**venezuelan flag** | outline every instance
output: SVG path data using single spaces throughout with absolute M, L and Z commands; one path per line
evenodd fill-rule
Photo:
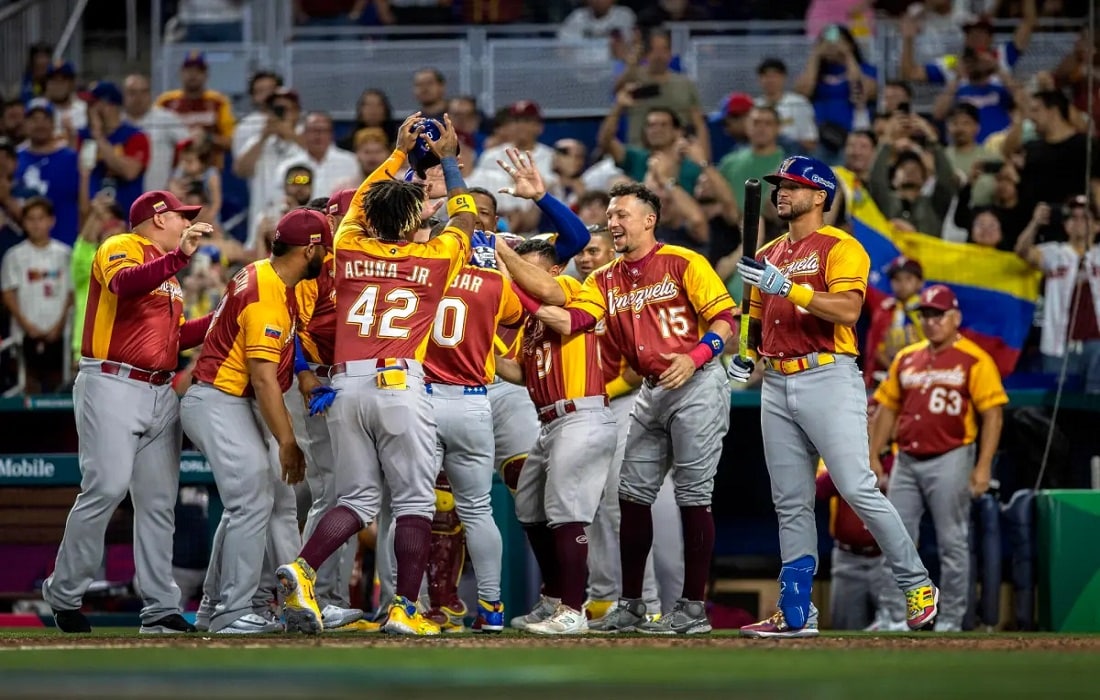
M 885 271 L 891 260 L 901 254 L 919 261 L 923 267 L 926 284 L 941 283 L 950 286 L 957 296 L 962 314 L 963 334 L 975 341 L 992 356 L 1004 377 L 1013 371 L 1033 321 L 1041 274 L 1014 254 L 968 243 L 949 242 L 933 236 L 896 230 L 885 218 L 868 196 L 856 196 L 852 205 L 853 234 L 865 248 L 871 260 L 870 287 L 888 295 L 892 293 Z

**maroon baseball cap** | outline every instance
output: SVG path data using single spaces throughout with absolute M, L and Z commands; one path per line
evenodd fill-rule
M 536 102 L 529 100 L 521 100 L 510 105 L 507 111 L 512 119 L 531 119 L 542 120 L 543 116 L 540 107 Z
M 129 220 L 131 230 L 155 215 L 170 212 L 177 212 L 189 220 L 193 220 L 201 210 L 201 206 L 193 206 L 183 205 L 177 197 L 168 191 L 155 190 L 143 194 L 134 201 L 129 210 Z
M 900 272 L 908 272 L 923 280 L 923 271 L 919 262 L 905 256 L 899 256 L 891 261 L 887 269 L 887 277 L 892 279 L 894 275 Z
M 748 114 L 754 107 L 754 102 L 751 96 L 742 92 L 733 92 L 726 99 L 723 112 L 725 117 L 738 117 Z
M 273 241 L 295 246 L 322 245 L 327 236 L 329 231 L 328 222 L 324 215 L 313 209 L 299 208 L 290 211 L 281 218 L 276 226 Z
M 958 302 L 954 293 L 948 286 L 941 284 L 936 284 L 928 287 L 921 292 L 919 306 L 920 309 L 931 309 L 945 312 L 950 310 L 959 308 Z
M 351 188 L 339 190 L 330 196 L 325 211 L 326 214 L 341 218 L 346 214 L 350 207 L 356 190 Z

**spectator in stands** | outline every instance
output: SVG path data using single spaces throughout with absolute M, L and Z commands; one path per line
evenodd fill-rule
M 833 168 L 841 184 L 832 207 L 825 215 L 825 223 L 843 228 L 848 225 L 853 208 L 870 195 L 867 185 L 878 142 L 875 132 L 871 130 L 856 130 L 848 134 L 845 143 L 843 164 Z
M 474 159 L 485 147 L 486 134 L 482 130 L 482 115 L 477 103 L 476 98 L 470 95 L 463 95 L 449 99 L 448 113 L 456 130 L 461 133 L 470 137 L 474 145 Z M 392 134 L 390 137 L 391 143 L 397 134 Z
M 897 112 L 911 113 L 912 109 L 912 103 L 913 97 L 912 88 L 907 81 L 891 80 L 885 84 L 881 101 L 881 108 L 875 116 L 872 127 L 877 138 L 881 138 L 884 134 L 891 116 Z
M 964 78 L 951 80 L 943 91 L 937 96 L 933 108 L 932 117 L 938 120 L 945 118 L 956 104 L 969 104 L 974 106 L 979 116 L 979 130 L 976 138 L 979 143 L 994 133 L 1004 130 L 1010 126 L 1015 105 L 1012 94 L 1016 84 L 1005 68 L 999 67 L 993 54 L 987 50 L 966 49 L 960 62 L 961 72 Z
M 168 184 L 177 145 L 188 139 L 188 132 L 181 119 L 176 113 L 159 106 L 153 105 L 150 82 L 147 76 L 140 74 L 130 74 L 123 83 L 123 118 L 144 132 L 149 140 L 150 153 L 143 183 L 145 190 L 164 189 Z
M 4 257 L 0 270 L 0 283 L 4 304 L 14 319 L 12 334 L 22 340 L 22 357 L 26 379 L 23 392 L 30 394 L 55 391 L 61 383 L 62 363 L 67 361 L 63 337 L 73 299 L 69 270 L 71 247 L 50 238 L 50 231 L 54 226 L 52 205 L 46 198 L 34 197 L 24 203 L 21 225 L 27 240 L 12 248 Z
M 754 178 L 762 180 L 764 176 L 774 173 L 787 155 L 778 144 L 780 118 L 777 110 L 769 106 L 758 106 L 753 108 L 748 120 L 749 147 L 730 153 L 719 162 L 717 168 L 733 193 L 739 208 L 743 209 L 744 186 L 747 179 Z
M 392 142 L 380 127 L 367 127 L 359 129 L 355 134 L 354 139 L 355 156 L 359 165 L 359 173 L 336 184 L 336 190 L 347 189 L 357 189 L 364 179 L 368 176 L 384 162 L 392 151 Z
M 144 192 L 143 176 L 149 160 L 150 150 L 149 140 L 143 131 L 122 120 L 122 93 L 114 83 L 101 82 L 96 84 L 91 93 L 93 101 L 89 111 L 89 127 L 79 132 L 79 144 L 94 143 L 96 148 L 96 167 L 91 171 L 89 197 L 93 197 L 101 190 L 112 192 L 115 200 L 124 211 L 128 211 L 131 204 Z
M 100 192 L 90 203 L 89 210 L 79 235 L 72 248 L 70 271 L 73 289 L 74 302 L 70 349 L 72 362 L 75 367 L 79 360 L 82 346 L 84 320 L 95 253 L 102 241 L 113 235 L 128 231 L 126 215 L 119 207 L 117 202 L 111 198 L 104 192 Z
M 609 38 L 616 34 L 621 37 L 631 36 L 636 22 L 634 11 L 626 7 L 616 5 L 615 0 L 586 0 L 585 5 L 572 11 L 561 24 L 558 34 L 560 40 L 568 42 L 582 42 L 589 39 L 600 38 Z
M 281 202 L 284 183 L 279 165 L 292 158 L 302 156 L 304 152 L 300 144 L 297 129 L 300 113 L 300 98 L 295 90 L 280 87 L 269 96 L 266 105 L 267 117 L 263 131 L 245 144 L 233 164 L 235 174 L 249 181 L 249 224 L 246 245 L 251 246 L 256 239 L 257 231 L 261 220 L 269 208 Z
M 755 104 L 753 98 L 745 92 L 732 92 L 723 99 L 717 114 L 712 114 L 708 121 L 721 124 L 721 130 L 712 145 L 712 153 L 715 160 L 719 160 L 726 155 L 747 145 L 747 119 Z
M 338 141 L 338 146 L 346 150 L 353 151 L 357 149 L 355 142 L 356 136 L 363 128 L 380 128 L 385 133 L 388 143 L 395 143 L 399 123 L 394 120 L 392 114 L 392 109 L 388 96 L 381 90 L 374 88 L 368 88 L 361 93 L 356 106 L 356 120 L 351 130 L 346 137 Z M 454 111 L 450 110 L 450 115 L 454 124 L 458 129 Z
M 29 47 L 27 61 L 20 89 L 19 98 L 24 103 L 38 97 L 44 96 L 46 80 L 52 58 L 53 48 L 49 43 L 37 42 Z
M 869 177 L 869 191 L 876 204 L 885 216 L 897 225 L 934 236 L 940 236 L 944 219 L 958 188 L 958 181 L 942 147 L 935 129 L 922 119 L 907 118 L 899 114 L 893 118 L 885 139 L 880 143 Z M 934 174 L 935 181 L 930 193 L 925 195 L 925 189 Z M 930 153 L 933 173 L 924 157 Z
M 1082 30 L 1073 48 L 1060 62 L 1053 73 L 1058 89 L 1070 89 L 1073 104 L 1078 110 L 1087 113 L 1089 106 L 1089 88 L 1088 71 L 1090 64 L 1095 71 L 1100 71 L 1100 51 L 1097 47 L 1100 36 L 1094 37 L 1087 28 Z M 1091 119 L 1095 135 L 1100 135 L 1100 81 L 1094 81 Z
M 447 107 L 446 86 L 446 79 L 442 72 L 434 68 L 424 68 L 417 71 L 413 77 L 413 94 L 419 106 L 419 110 L 424 118 L 434 119 L 442 122 L 444 113 Z
M 947 118 L 947 130 L 950 145 L 945 149 L 945 155 L 959 174 L 969 176 L 972 172 L 976 163 L 993 162 L 991 169 L 999 170 L 1000 155 L 986 150 L 977 138 L 980 130 L 980 121 L 979 110 L 972 103 L 960 102 L 953 107 Z M 986 182 L 982 188 L 984 192 L 975 197 L 976 203 L 986 203 L 992 195 L 992 182 Z
M 267 101 L 276 90 L 283 87 L 283 78 L 276 73 L 262 70 L 253 73 L 249 80 L 248 89 L 252 110 L 237 123 L 232 139 L 232 154 L 234 159 L 238 159 L 253 138 L 261 134 L 268 121 L 270 114 L 267 108 Z
M 786 65 L 782 60 L 775 58 L 765 58 L 757 68 L 757 74 L 762 94 L 754 103 L 758 106 L 768 106 L 774 108 L 780 119 L 780 136 L 797 144 L 802 152 L 813 153 L 818 146 L 818 129 L 816 124 L 814 108 L 804 96 L 786 89 L 787 71 Z
M 327 26 L 346 24 L 357 24 L 364 20 L 364 14 L 368 7 L 379 4 L 368 0 L 293 0 L 293 14 L 295 23 L 302 25 Z M 376 12 L 371 11 L 371 18 L 375 20 L 372 24 L 377 22 Z
M 1084 377 L 1085 393 L 1100 394 L 1100 246 L 1094 243 L 1098 228 L 1095 213 L 1084 195 L 1076 195 L 1056 210 L 1047 203 L 1036 204 L 1031 221 L 1016 243 L 1016 254 L 1045 273 L 1043 314 L 1040 347 L 1043 356 L 1045 373 L 1059 374 L 1064 366 L 1068 377 Z M 1036 245 L 1036 235 L 1041 228 L 1050 225 L 1055 214 L 1060 215 L 1062 228 L 1067 239 L 1063 242 L 1049 241 Z
M 701 208 L 708 227 L 709 244 L 706 254 L 712 264 L 740 249 L 742 241 L 741 222 L 741 212 L 734 193 L 725 179 L 714 165 L 707 163 L 697 180 L 693 195 Z M 690 143 L 685 147 L 686 155 L 695 160 L 703 155 L 699 151 L 691 152 L 695 145 Z
M 220 167 L 222 161 L 220 154 L 231 149 L 235 122 L 229 98 L 219 92 L 207 89 L 208 67 L 204 53 L 192 51 L 185 57 L 180 70 L 181 88 L 167 91 L 157 98 L 156 105 L 177 113 L 189 131 L 189 138 L 194 141 L 208 141 L 215 147 Z
M 576 200 L 575 206 L 578 217 L 588 226 L 606 227 L 607 223 L 606 210 L 610 203 L 610 199 L 606 191 L 602 190 L 589 189 Z
M 705 21 L 711 19 L 710 13 L 707 8 L 688 0 L 658 0 L 657 4 L 650 4 L 639 10 L 636 17 L 637 25 L 645 30 L 672 22 L 692 22 Z
M 632 99 L 626 108 L 627 126 L 627 143 L 636 146 L 642 145 L 649 112 L 655 108 L 662 108 L 675 114 L 680 123 L 688 127 L 696 138 L 701 139 L 709 159 L 710 155 L 709 134 L 702 111 L 700 98 L 695 83 L 685 75 L 670 70 L 671 53 L 671 33 L 665 29 L 653 29 L 643 38 L 644 62 L 628 62 L 626 69 L 616 81 L 616 91 L 620 92 L 623 88 L 630 90 Z
M 862 44 L 865 50 L 869 48 L 870 40 L 874 32 L 873 0 L 810 0 L 805 16 L 806 36 L 811 39 L 816 39 L 829 25 L 838 25 L 850 27 L 855 38 Z
M 922 267 L 918 261 L 904 256 L 899 256 L 889 263 L 886 273 L 893 294 L 871 309 L 870 322 L 866 339 L 866 349 L 864 377 L 868 389 L 873 389 L 886 377 L 886 373 L 895 356 L 902 348 L 924 339 L 919 317 L 920 292 L 924 284 Z
M 910 5 L 901 17 L 901 23 L 913 23 L 918 40 L 915 46 L 916 51 L 915 58 L 918 63 L 929 63 L 937 60 L 955 50 L 963 41 L 964 37 L 960 24 L 964 20 L 966 15 L 955 11 L 954 0 L 923 0 L 923 4 L 916 2 Z M 909 30 L 902 25 L 903 36 Z
M 654 154 L 649 158 L 647 171 L 642 181 L 649 190 L 657 194 L 661 202 L 661 216 L 655 231 L 656 238 L 663 242 L 688 248 L 705 255 L 709 246 L 709 231 L 707 219 L 700 205 L 695 201 L 692 192 L 680 187 L 676 176 L 679 163 L 663 154 Z
M 24 138 L 23 124 L 25 117 L 25 103 L 18 99 L 3 101 L 0 116 L 0 138 L 7 138 L 14 144 L 21 144 Z
M 290 166 L 285 170 L 284 191 L 284 199 L 282 203 L 282 210 L 273 219 L 277 220 L 282 214 L 291 209 L 306 206 L 313 197 L 314 187 L 314 172 L 306 163 L 298 163 Z
M 51 234 L 52 238 L 67 245 L 75 241 L 79 226 L 79 212 L 78 205 L 79 183 L 77 153 L 64 142 L 55 138 L 53 106 L 47 99 L 38 98 L 28 103 L 26 120 L 27 142 L 19 151 L 16 178 L 22 189 L 49 199 L 53 207 L 55 227 Z
M 333 140 L 333 121 L 327 113 L 319 112 L 312 112 L 306 115 L 302 132 L 301 144 L 304 150 L 304 154 L 293 156 L 278 166 L 278 172 L 286 174 L 291 165 L 304 162 L 309 166 L 313 174 L 312 190 L 315 196 L 326 197 L 336 192 L 340 183 L 354 178 L 360 174 L 360 166 L 355 155 L 336 146 Z
M 605 118 L 598 133 L 598 145 L 601 150 L 610 155 L 627 176 L 639 182 L 643 179 L 651 156 L 659 154 L 666 158 L 668 163 L 679 163 L 673 170 L 680 187 L 689 192 L 694 190 L 695 182 L 701 171 L 699 164 L 681 157 L 678 144 L 683 136 L 683 124 L 676 113 L 664 108 L 653 108 L 646 114 L 641 146 L 625 145 L 614 136 L 622 111 L 635 103 L 629 87 L 625 87 L 617 93 L 616 104 Z
M 78 131 L 87 126 L 87 104 L 77 96 L 75 88 L 75 70 L 72 64 L 68 62 L 56 61 L 49 66 L 46 79 L 45 97 L 53 104 L 55 125 L 54 132 L 57 137 L 73 143 Z
M 182 29 L 182 34 L 177 40 L 184 43 L 239 42 L 243 39 L 242 21 L 244 0 L 179 0 L 177 13 L 173 19 Z M 221 148 L 228 148 L 228 144 L 223 144 Z
M 1040 202 L 1056 206 L 1070 196 L 1089 193 L 1093 202 L 1100 201 L 1100 149 L 1092 148 L 1091 181 L 1086 189 L 1085 177 L 1088 147 L 1086 135 L 1078 132 L 1070 122 L 1069 103 L 1065 94 L 1056 90 L 1035 92 L 1029 99 L 1028 116 L 1034 124 L 1038 138 L 1025 144 L 1024 166 L 1020 173 L 1019 198 L 1022 206 L 1030 210 Z M 1014 125 L 1003 145 L 1003 152 L 1007 157 L 1014 153 L 1020 138 L 1020 126 Z M 1054 235 L 1040 231 L 1040 240 L 1052 240 Z
M 577 200 L 586 191 L 582 176 L 586 168 L 587 148 L 583 142 L 576 139 L 566 138 L 557 140 L 553 146 L 554 154 L 552 162 L 552 171 L 557 177 L 560 187 L 560 196 L 569 206 L 573 206 Z
M 984 212 L 990 213 L 997 217 L 1001 239 L 995 247 L 1009 252 L 1015 249 L 1016 241 L 1031 219 L 1032 213 L 1021 205 L 1017 189 L 1019 175 L 1014 165 L 1007 162 L 1000 165 L 995 175 L 991 206 L 983 207 L 973 205 L 971 199 L 972 184 L 986 163 L 975 162 L 969 181 L 959 191 L 954 220 L 955 226 L 970 232 L 973 241 L 977 214 Z
M 849 30 L 843 26 L 829 25 L 816 41 L 803 71 L 795 82 L 795 90 L 812 101 L 817 119 L 823 155 L 830 161 L 835 161 L 841 152 L 848 131 L 870 127 L 869 105 L 875 104 L 877 70 L 865 61 Z
M 1003 248 L 1004 238 L 1000 221 L 991 207 L 975 209 L 968 240 L 973 244 L 996 249 Z
M 170 191 L 180 199 L 184 199 L 189 191 L 197 189 L 204 194 L 204 207 L 195 220 L 218 224 L 222 198 L 221 174 L 213 165 L 213 155 L 211 146 L 207 143 L 196 143 L 186 140 L 179 149 L 178 164 L 171 179 Z

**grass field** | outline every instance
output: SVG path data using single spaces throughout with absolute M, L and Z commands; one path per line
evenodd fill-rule
M 1096 674 L 1100 667 L 1100 638 L 1041 635 L 826 635 L 814 640 L 744 640 L 720 632 L 703 638 L 595 637 L 550 640 L 515 634 L 487 638 L 470 636 L 429 639 L 392 638 L 381 635 L 329 635 L 318 638 L 273 636 L 225 639 L 220 637 L 141 637 L 131 631 L 68 637 L 51 631 L 0 632 L 0 697 L 173 697 L 384 698 L 456 700 L 502 698 L 628 699 L 689 698 L 844 700 L 867 698 L 938 700 L 946 698 L 1096 698 Z

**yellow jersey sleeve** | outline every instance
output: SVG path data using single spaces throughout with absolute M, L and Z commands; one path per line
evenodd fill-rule
M 899 377 L 899 367 L 901 358 L 907 354 L 903 351 L 898 353 L 893 359 L 886 379 L 880 383 L 873 396 L 874 400 L 881 405 L 895 411 L 901 406 L 901 389 Z
M 749 315 L 750 319 L 762 320 L 762 301 L 759 289 L 754 286 L 750 286 L 751 291 L 750 294 Z
M 93 270 L 98 270 L 104 287 L 108 286 L 116 274 L 123 269 L 139 266 L 144 263 L 144 250 L 134 236 L 128 235 L 120 235 L 109 238 L 96 252 Z
M 295 295 L 299 311 L 299 321 L 301 326 L 305 327 L 310 321 L 314 312 L 318 298 L 319 290 L 317 279 L 311 280 L 302 280 L 295 287 Z
M 594 317 L 597 322 L 604 318 L 607 312 L 607 304 L 606 299 L 596 280 L 597 276 L 594 272 L 589 276 L 570 299 L 567 291 L 568 307 L 584 311 Z
M 862 246 L 856 239 L 846 236 L 837 242 L 830 250 L 825 265 L 825 276 L 829 294 L 853 290 L 857 291 L 863 296 L 866 291 L 871 260 Z
M 970 368 L 969 383 L 969 390 L 974 408 L 980 413 L 994 407 L 1007 404 L 1008 398 L 1003 386 L 1000 374 L 991 357 L 983 352 L 981 355 L 977 356 L 977 362 Z
M 695 309 L 698 316 L 709 323 L 715 316 L 723 311 L 732 311 L 734 304 L 726 287 L 706 259 L 697 254 L 692 254 L 688 259 L 688 265 L 683 274 L 684 290 Z
M 511 327 L 518 323 L 523 317 L 524 310 L 520 301 L 511 284 L 507 279 L 503 279 L 501 300 L 498 311 L 497 324 Z M 495 344 L 500 342 L 499 338 L 495 338 Z
M 239 321 L 244 340 L 245 358 L 280 362 L 282 350 L 291 331 L 286 308 L 273 300 L 261 299 L 250 304 L 242 311 Z
M 231 107 L 230 101 L 228 97 L 224 95 L 218 94 L 219 105 L 216 119 L 218 133 L 225 137 L 231 137 L 235 129 L 236 122 Z
M 354 194 L 348 209 L 334 237 L 337 242 L 342 235 L 349 233 L 358 234 L 366 231 L 366 223 L 362 205 L 363 197 L 372 184 L 383 180 L 393 179 L 400 170 L 405 166 L 407 159 L 407 153 L 396 148 L 388 158 L 363 181 Z
M 581 283 L 571 276 L 567 275 L 558 275 L 555 279 L 565 296 L 567 304 L 577 298 L 582 288 Z
M 470 237 L 458 227 L 448 226 L 436 237 L 426 244 L 431 248 L 434 254 L 441 258 L 450 259 L 450 267 L 448 272 L 447 285 L 450 283 L 469 259 L 471 254 L 471 244 Z

